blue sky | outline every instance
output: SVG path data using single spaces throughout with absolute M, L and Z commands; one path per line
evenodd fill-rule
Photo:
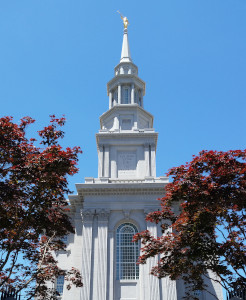
M 0 0 L 0 92 L 1 116 L 12 115 L 17 122 L 21 117 L 28 115 L 36 119 L 36 124 L 33 129 L 39 129 L 47 124 L 50 114 L 66 115 L 67 123 L 65 128 L 66 136 L 63 142 L 64 147 L 79 145 L 83 151 L 79 164 L 80 170 L 79 174 L 70 179 L 70 188 L 74 190 L 74 183 L 83 182 L 85 176 L 97 177 L 97 156 L 95 134 L 99 129 L 99 116 L 108 109 L 108 98 L 106 92 L 106 84 L 113 76 L 113 68 L 119 63 L 122 41 L 123 27 L 117 9 L 129 18 L 129 39 L 133 62 L 139 66 L 139 75 L 146 83 L 145 109 L 155 115 L 154 127 L 159 133 L 157 152 L 157 176 L 164 175 L 168 169 L 188 161 L 202 149 L 224 150 L 245 148 L 246 74 L 246 0 L 169 0 L 141 1 L 127 0 L 101 1 L 63 0 Z

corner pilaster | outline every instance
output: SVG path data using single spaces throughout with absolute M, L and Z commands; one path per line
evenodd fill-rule
M 83 225 L 82 238 L 82 248 L 83 250 L 81 254 L 82 256 L 82 262 L 81 260 L 82 266 L 82 276 L 84 285 L 82 289 L 81 290 L 81 299 L 86 300 L 90 300 L 90 292 L 91 276 L 92 272 L 91 268 L 92 254 L 92 229 L 94 214 L 94 210 L 92 209 L 84 209 L 86 210 L 81 210 L 82 221 Z

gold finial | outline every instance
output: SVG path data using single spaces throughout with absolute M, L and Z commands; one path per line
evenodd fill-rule
M 129 24 L 129 22 L 127 18 L 128 17 L 125 17 L 118 11 L 117 11 L 120 15 L 122 20 L 123 20 L 124 27 L 126 30 Z

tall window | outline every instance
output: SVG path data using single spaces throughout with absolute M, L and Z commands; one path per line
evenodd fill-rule
M 138 104 L 139 93 L 138 90 L 135 90 L 134 93 L 134 102 Z
M 59 296 L 62 296 L 63 292 L 64 282 L 64 275 L 60 275 L 57 277 L 56 284 L 56 291 L 58 292 Z
M 128 104 L 129 102 L 129 88 L 128 87 L 124 87 L 123 90 L 123 104 Z
M 119 226 L 117 230 L 117 256 L 116 260 L 117 268 L 117 279 L 130 280 L 135 280 L 139 278 L 139 267 L 136 263 L 139 256 L 139 244 L 132 242 L 133 237 L 137 232 L 136 226 L 130 223 L 124 223 Z

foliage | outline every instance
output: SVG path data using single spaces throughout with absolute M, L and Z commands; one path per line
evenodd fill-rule
M 31 299 L 34 294 L 43 299 L 56 299 L 56 292 L 46 287 L 45 283 L 49 281 L 54 282 L 57 275 L 65 275 L 69 281 L 78 286 L 82 286 L 80 273 L 75 269 L 68 271 L 62 270 L 57 266 L 57 262 L 52 255 L 52 252 L 64 249 L 65 245 L 62 241 L 62 236 L 75 232 L 68 216 L 68 204 L 64 198 L 64 193 L 69 193 L 67 176 L 75 174 L 78 170 L 76 166 L 78 159 L 78 155 L 81 151 L 79 147 L 63 149 L 58 142 L 64 136 L 64 132 L 59 128 L 65 124 L 65 118 L 56 119 L 55 116 L 51 116 L 50 125 L 38 132 L 40 141 L 39 148 L 35 146 L 36 140 L 32 138 L 27 138 L 26 128 L 35 121 L 29 117 L 23 118 L 19 125 L 14 123 L 11 117 L 4 117 L 0 119 L 0 234 L 1 241 L 0 248 L 0 289 L 6 286 L 12 286 L 18 291 L 25 289 L 27 293 L 27 298 Z
M 153 268 L 151 273 L 161 278 L 169 275 L 172 280 L 183 279 L 187 286 L 187 293 L 185 299 L 194 299 L 195 291 L 207 289 L 206 279 L 211 277 L 211 271 L 217 276 L 213 278 L 218 281 L 227 289 L 240 288 L 246 285 L 245 266 L 246 261 L 245 230 L 246 221 L 245 217 L 246 197 L 246 151 L 235 150 L 226 152 L 208 151 L 201 151 L 198 156 L 194 156 L 192 161 L 170 170 L 168 175 L 173 176 L 173 182 L 167 184 L 165 196 L 161 199 L 161 210 L 149 214 L 146 219 L 151 222 L 160 223 L 164 234 L 157 238 L 153 237 L 150 232 L 146 231 L 135 236 L 135 240 L 141 239 L 143 244 L 142 255 L 139 259 L 139 263 L 145 263 L 148 258 L 160 254 L 159 264 Z

